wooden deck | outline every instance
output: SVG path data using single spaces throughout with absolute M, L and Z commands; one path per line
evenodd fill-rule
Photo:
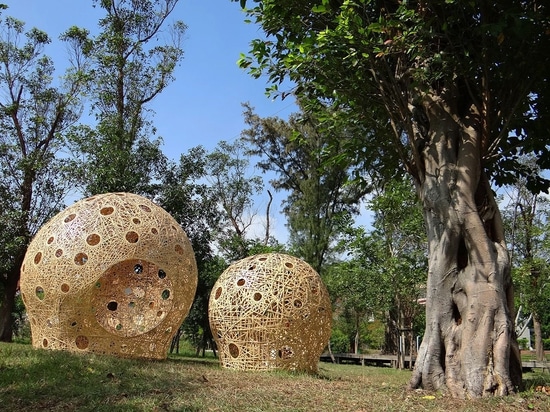
M 397 355 L 369 354 L 341 353 L 332 354 L 337 364 L 349 363 L 356 364 L 363 366 L 368 365 L 381 366 L 396 367 L 397 363 Z M 321 356 L 320 360 L 324 362 L 332 362 L 330 355 L 325 353 Z M 409 367 L 411 360 L 411 356 L 405 356 L 405 367 Z M 412 357 L 412 365 L 414 365 L 415 357 Z
M 369 365 L 374 366 L 397 367 L 397 355 L 367 354 L 341 353 L 337 353 L 332 355 L 338 364 L 355 364 L 363 366 Z M 522 362 L 522 370 L 527 371 L 534 369 L 540 369 L 544 372 L 550 373 L 550 361 L 537 361 L 531 360 Z M 405 356 L 405 367 L 408 368 L 412 360 L 412 367 L 416 359 L 415 357 Z M 326 353 L 320 356 L 320 360 L 324 362 L 333 362 L 329 354 Z

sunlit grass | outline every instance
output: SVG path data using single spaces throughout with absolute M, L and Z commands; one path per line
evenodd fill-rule
M 21 411 L 267 411 L 481 411 L 549 411 L 550 396 L 535 391 L 536 385 L 550 385 L 550 374 L 533 373 L 526 376 L 526 390 L 517 395 L 504 398 L 464 401 L 452 399 L 444 394 L 421 391 L 407 391 L 406 386 L 411 375 L 411 371 L 400 371 L 396 369 L 320 363 L 318 375 L 281 372 L 246 372 L 221 369 L 211 354 L 205 358 L 192 357 L 189 352 L 171 356 L 165 361 L 128 360 L 107 356 L 36 350 L 28 344 L 0 344 L 0 410 Z

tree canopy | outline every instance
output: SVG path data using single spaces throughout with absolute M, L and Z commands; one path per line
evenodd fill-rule
M 343 123 L 354 130 L 356 138 L 346 147 L 350 157 L 362 159 L 371 176 L 383 180 L 404 170 L 412 177 L 422 204 L 428 241 L 429 259 L 426 304 L 426 330 L 410 384 L 411 388 L 448 389 L 456 397 L 476 397 L 512 393 L 521 383 L 521 364 L 513 327 L 513 289 L 503 224 L 490 184 L 510 182 L 519 175 L 526 176 L 530 190 L 538 191 L 548 188 L 549 180 L 521 165 L 518 159 L 528 151 L 537 155 L 537 168 L 546 169 L 550 161 L 546 136 L 548 132 L 548 47 L 550 43 L 550 25 L 548 5 L 542 2 L 506 0 L 497 2 L 458 0 L 397 1 L 357 0 L 254 0 L 240 5 L 252 5 L 246 12 L 265 32 L 266 38 L 253 40 L 250 55 L 241 57 L 240 64 L 256 77 L 266 74 L 274 85 L 272 91 L 289 78 L 295 86 L 292 92 L 305 102 L 307 110 L 318 111 L 319 106 L 331 105 L 334 115 L 326 119 L 327 127 Z
M 80 97 L 84 87 L 84 78 L 77 72 L 68 72 L 59 86 L 54 83 L 55 66 L 52 60 L 43 52 L 50 39 L 46 33 L 36 28 L 26 29 L 24 22 L 12 17 L 2 17 L 0 21 L 0 193 L 1 200 L 0 219 L 1 232 L 0 241 L 4 247 L 0 250 L 0 292 L 2 296 L 0 308 L 0 340 L 12 341 L 12 310 L 20 276 L 20 267 L 29 241 L 43 224 L 62 207 L 65 197 L 71 189 L 69 160 L 58 156 L 65 142 L 67 131 L 80 117 L 82 107 Z

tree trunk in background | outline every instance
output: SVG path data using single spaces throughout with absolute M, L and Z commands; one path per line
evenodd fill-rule
M 536 360 L 541 361 L 545 360 L 544 345 L 543 345 L 541 325 L 540 317 L 537 313 L 533 313 L 533 324 L 535 339 L 535 344 Z
M 480 117 L 472 105 L 465 115 L 459 116 L 455 101 L 432 96 L 424 106 L 430 127 L 422 154 L 424 177 L 417 180 L 420 198 L 423 203 L 429 243 L 429 262 L 426 307 L 426 328 L 410 383 L 411 388 L 423 387 L 429 390 L 448 389 L 454 397 L 463 398 L 510 394 L 521 384 L 521 363 L 513 323 L 513 295 L 510 268 L 511 263 L 506 249 L 501 219 L 494 197 L 481 165 L 481 136 Z
M 20 265 L 13 267 L 12 272 L 7 277 L 6 281 L 4 284 L 4 297 L 0 306 L 0 341 L 5 342 L 12 342 L 13 338 L 13 315 L 12 315 L 15 305 L 15 298 L 20 277 Z M 17 265 L 16 261 L 15 265 Z

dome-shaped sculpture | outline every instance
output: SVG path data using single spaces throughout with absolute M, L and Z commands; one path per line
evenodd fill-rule
M 185 233 L 174 219 L 164 210 L 146 198 L 128 193 L 108 193 L 81 200 L 58 214 L 42 227 L 29 245 L 21 270 L 21 292 L 30 319 L 33 347 L 91 352 L 138 358 L 165 359 L 173 336 L 188 313 L 194 298 L 197 282 L 197 269 L 192 247 Z
M 218 347 L 221 367 L 244 370 L 262 370 L 279 369 L 316 372 L 320 356 L 330 337 L 331 327 L 331 305 L 326 288 L 317 272 L 304 261 L 289 255 L 273 253 L 256 255 L 236 262 L 226 269 L 214 285 L 209 302 L 209 320 L 213 335 Z

